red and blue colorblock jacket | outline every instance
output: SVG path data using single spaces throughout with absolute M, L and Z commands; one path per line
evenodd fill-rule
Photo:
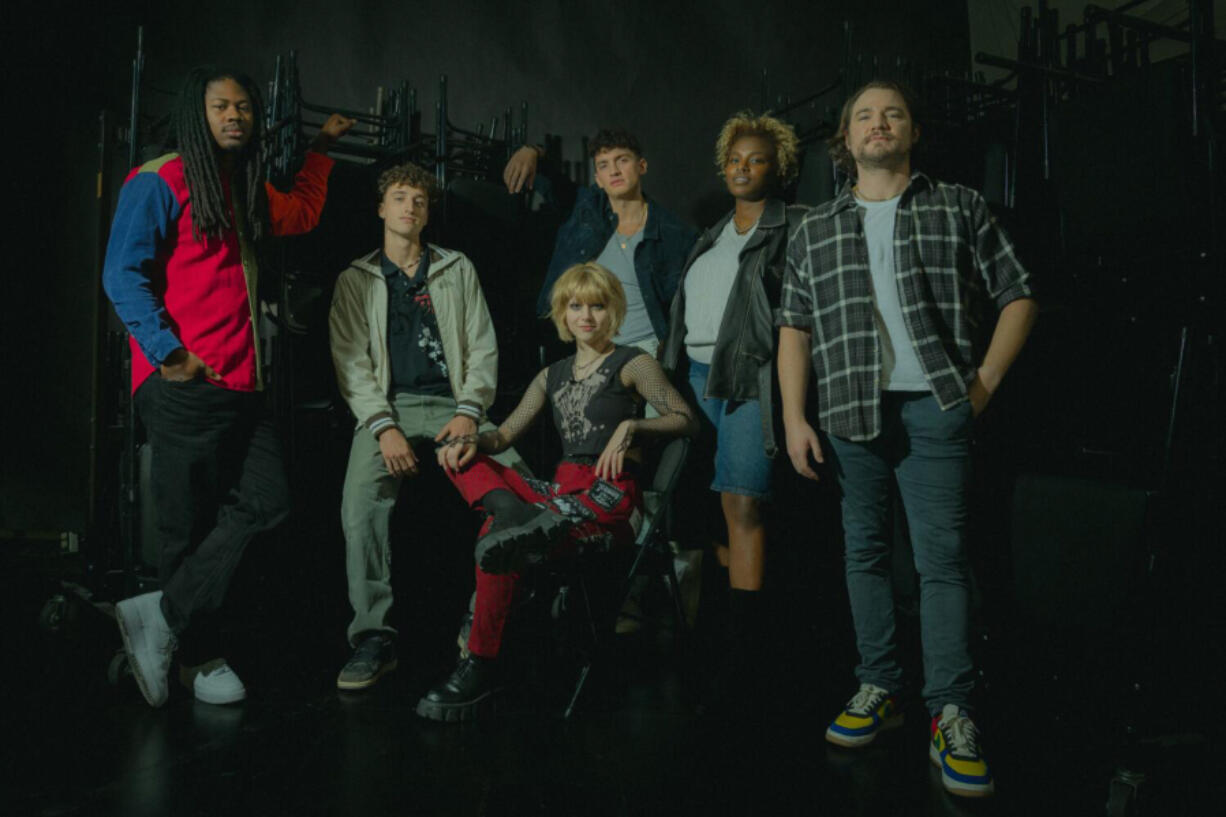
M 259 387 L 254 314 L 255 256 L 233 227 L 219 237 L 193 235 L 190 198 L 181 157 L 171 152 L 132 170 L 121 190 L 104 263 L 103 286 L 130 335 L 133 392 L 175 350 L 182 347 L 196 355 L 221 376 L 217 384 L 235 391 L 252 391 Z M 290 192 L 285 194 L 266 184 L 270 227 L 275 236 L 306 233 L 317 225 L 326 197 L 327 179 L 334 161 L 321 154 L 309 152 Z

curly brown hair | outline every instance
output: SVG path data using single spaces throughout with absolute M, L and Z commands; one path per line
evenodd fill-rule
M 631 151 L 637 157 L 642 158 L 643 154 L 639 140 L 628 131 L 620 128 L 603 128 L 588 142 L 588 152 L 589 158 L 595 158 L 597 154 L 603 151 L 621 148 Z
M 866 83 L 849 96 L 842 109 L 838 127 L 835 133 L 827 139 L 827 146 L 830 157 L 841 171 L 851 177 L 856 177 L 856 167 L 854 159 L 846 145 L 846 136 L 855 102 L 867 91 L 873 89 L 881 89 L 897 92 L 902 99 L 914 126 L 919 131 L 921 112 L 918 98 L 907 86 L 897 82 L 877 79 Z
M 798 139 L 792 126 L 774 117 L 767 115 L 756 115 L 746 109 L 737 113 L 727 120 L 722 127 L 715 146 L 715 163 L 721 176 L 732 146 L 737 139 L 743 136 L 759 136 L 767 139 L 773 144 L 775 152 L 774 163 L 778 179 L 785 185 L 795 178 L 798 172 Z
M 407 162 L 387 169 L 378 178 L 377 186 L 379 201 L 382 202 L 387 190 L 396 185 L 403 185 L 424 191 L 431 202 L 437 200 L 440 191 L 438 183 L 434 174 L 413 163 Z

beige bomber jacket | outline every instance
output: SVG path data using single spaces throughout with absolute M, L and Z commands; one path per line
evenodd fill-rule
M 387 348 L 387 289 L 380 263 L 381 249 L 353 261 L 340 275 L 335 286 L 329 318 L 331 352 L 341 393 L 361 426 L 367 427 L 390 414 L 390 366 Z M 483 419 L 496 394 L 498 351 L 494 328 L 474 266 L 464 253 L 429 245 L 431 253 L 427 284 L 435 312 L 452 389 L 456 402 L 475 407 Z

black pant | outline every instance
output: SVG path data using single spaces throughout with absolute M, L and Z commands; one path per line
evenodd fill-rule
M 275 526 L 288 515 L 289 497 L 279 438 L 265 406 L 263 394 L 231 391 L 199 379 L 183 383 L 165 381 L 156 372 L 141 385 L 134 396 L 152 448 L 152 483 L 161 553 L 158 571 L 163 591 L 162 609 L 170 626 L 179 635 L 195 617 L 219 609 L 246 546 L 254 535 Z

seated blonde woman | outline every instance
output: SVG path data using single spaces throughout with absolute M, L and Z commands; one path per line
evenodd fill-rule
M 558 280 L 551 291 L 551 315 L 562 340 L 575 342 L 575 354 L 544 368 L 531 383 L 518 406 L 497 430 L 450 441 L 438 450 L 439 461 L 470 506 L 488 515 L 477 540 L 476 596 L 467 652 L 447 679 L 427 693 L 417 704 L 418 715 L 440 721 L 469 721 L 498 689 L 496 667 L 508 615 L 523 567 L 574 551 L 580 546 L 607 548 L 633 543 L 632 516 L 642 501 L 633 471 L 640 439 L 692 435 L 698 427 L 692 410 L 670 382 L 654 358 L 636 347 L 619 347 L 612 342 L 626 311 L 626 297 L 618 278 L 596 262 L 572 266 Z M 526 478 L 490 458 L 512 445 L 548 405 L 561 440 L 563 455 L 551 482 Z M 660 416 L 642 419 L 643 402 L 651 405 Z

